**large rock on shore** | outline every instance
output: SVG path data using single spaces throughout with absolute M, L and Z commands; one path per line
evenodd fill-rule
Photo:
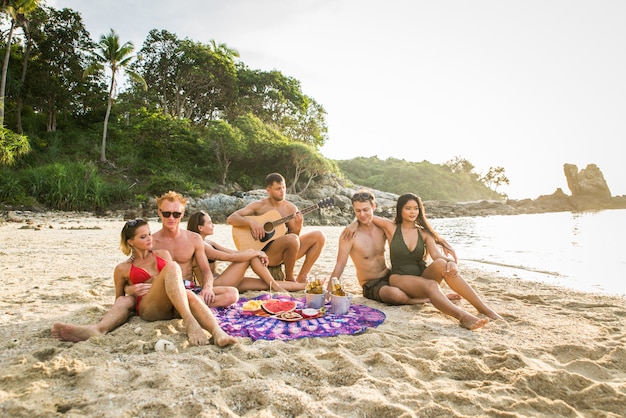
M 600 169 L 594 164 L 589 164 L 586 168 L 579 171 L 576 165 L 572 164 L 564 164 L 564 171 L 568 186 L 574 198 L 594 199 L 603 200 L 611 200 L 611 192 Z

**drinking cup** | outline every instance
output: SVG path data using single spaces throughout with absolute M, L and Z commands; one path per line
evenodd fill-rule
M 331 295 L 331 313 L 338 315 L 342 315 L 347 314 L 351 305 L 352 294 L 346 292 L 346 296 Z

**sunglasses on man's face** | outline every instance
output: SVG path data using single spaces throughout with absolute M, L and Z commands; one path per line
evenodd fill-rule
M 177 219 L 181 217 L 182 213 L 183 212 L 179 212 L 173 211 L 175 212 L 169 211 L 161 211 L 162 216 L 165 218 L 170 218 L 170 216 L 172 216 Z

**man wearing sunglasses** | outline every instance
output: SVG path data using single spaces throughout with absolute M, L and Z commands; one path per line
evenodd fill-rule
M 193 266 L 196 265 L 201 273 L 196 279 L 201 288 L 198 294 L 209 307 L 218 307 L 230 305 L 238 300 L 239 296 L 238 290 L 234 287 L 228 286 L 213 286 L 213 276 L 204 249 L 204 242 L 199 234 L 180 228 L 180 224 L 185 211 L 186 203 L 186 198 L 174 191 L 169 191 L 156 199 L 158 210 L 158 214 L 162 223 L 162 228 L 152 235 L 154 249 L 168 250 L 173 258 L 181 267 L 183 279 L 193 282 L 194 272 Z
M 359 283 L 363 288 L 363 297 L 392 305 L 407 305 L 428 302 L 428 299 L 411 298 L 402 289 L 389 285 L 390 270 L 386 264 L 385 251 L 386 238 L 383 230 L 373 224 L 372 220 L 376 206 L 374 194 L 368 191 L 362 190 L 353 195 L 351 199 L 358 226 L 356 231 L 353 235 L 346 228 L 339 239 L 336 263 L 330 277 L 340 278 L 350 256 L 354 265 Z M 449 294 L 447 298 L 454 299 L 460 298 L 455 294 Z M 328 286 L 331 291 L 331 280 Z

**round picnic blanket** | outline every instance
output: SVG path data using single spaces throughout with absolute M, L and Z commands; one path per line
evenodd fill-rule
M 356 334 L 364 332 L 368 328 L 373 328 L 383 323 L 386 317 L 382 311 L 363 305 L 351 305 L 347 314 L 341 315 L 336 315 L 330 312 L 330 303 L 325 304 L 326 312 L 319 317 L 290 322 L 281 320 L 273 317 L 251 314 L 242 310 L 242 305 L 250 299 L 240 298 L 237 303 L 223 308 L 214 308 L 213 311 L 223 330 L 230 335 L 238 337 L 248 337 L 254 340 L 262 339 L 267 340 L 286 340 L 310 337 L 326 337 L 339 335 Z M 252 299 L 261 300 L 275 299 L 284 300 L 294 300 L 297 304 L 297 309 L 305 308 L 305 298 L 295 298 L 285 295 L 275 295 L 263 294 Z

